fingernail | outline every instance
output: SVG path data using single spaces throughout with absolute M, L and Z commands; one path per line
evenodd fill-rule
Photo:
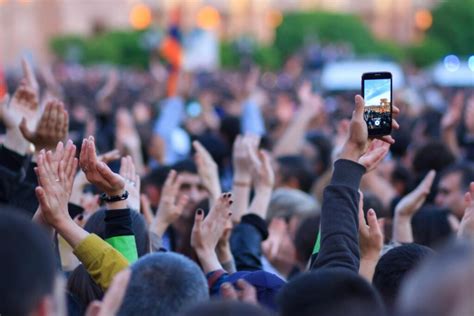
M 232 205 L 233 204 L 233 200 L 230 200 L 229 203 L 229 205 Z
M 230 284 L 226 282 L 225 284 L 224 282 L 221 286 L 221 288 L 228 289 L 230 289 L 231 285 Z
M 83 215 L 79 215 L 78 218 L 79 221 L 82 221 L 84 217 Z
M 198 215 L 202 215 L 203 211 L 202 209 L 198 209 L 197 212 Z
M 375 213 L 371 208 L 368 212 L 368 215 L 372 216 L 376 214 Z

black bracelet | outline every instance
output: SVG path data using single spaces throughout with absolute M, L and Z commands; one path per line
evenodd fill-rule
M 127 190 L 125 190 L 123 194 L 119 195 L 112 196 L 108 196 L 106 193 L 102 193 L 100 196 L 100 200 L 105 202 L 108 203 L 116 202 L 125 200 L 127 199 L 129 194 Z

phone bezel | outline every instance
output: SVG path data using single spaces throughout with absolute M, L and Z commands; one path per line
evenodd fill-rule
M 369 72 L 367 73 L 363 73 L 361 79 L 361 94 L 365 101 L 365 80 L 382 79 L 390 79 L 390 122 L 392 121 L 393 105 L 393 83 L 392 74 L 389 72 Z M 389 127 L 373 129 L 369 129 L 368 132 L 369 136 L 379 136 L 390 135 L 392 130 L 392 124 L 389 124 Z

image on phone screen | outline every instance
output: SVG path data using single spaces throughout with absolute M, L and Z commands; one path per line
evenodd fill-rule
M 380 79 L 365 79 L 363 83 L 363 92 L 365 104 L 364 119 L 366 120 L 369 132 L 369 135 L 382 135 L 389 134 L 391 130 L 391 102 L 392 98 L 391 93 L 391 78 L 382 78 Z

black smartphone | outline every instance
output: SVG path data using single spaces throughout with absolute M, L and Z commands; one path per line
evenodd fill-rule
M 367 123 L 369 136 L 379 136 L 388 135 L 391 133 L 392 125 L 392 74 L 389 72 L 371 72 L 362 74 L 361 90 L 365 103 L 364 118 Z

